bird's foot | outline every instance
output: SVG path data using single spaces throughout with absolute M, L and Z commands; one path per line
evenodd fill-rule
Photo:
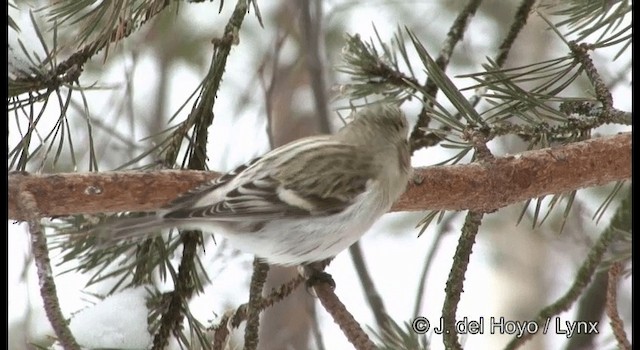
M 299 273 L 307 280 L 305 284 L 308 291 L 313 290 L 313 287 L 318 285 L 325 284 L 329 285 L 333 291 L 336 286 L 336 284 L 331 275 L 323 271 L 330 261 L 330 259 L 326 259 L 328 260 L 301 265 L 299 269 Z

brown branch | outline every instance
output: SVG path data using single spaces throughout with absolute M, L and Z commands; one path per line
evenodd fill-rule
M 214 334 L 214 340 L 213 349 L 224 349 L 228 341 L 229 335 L 231 330 L 239 327 L 240 323 L 248 319 L 248 313 L 249 303 L 245 303 L 237 307 L 235 311 L 224 317 L 217 326 L 213 328 Z M 257 306 L 256 308 L 257 312 L 261 312 L 279 302 L 291 294 L 305 280 L 304 277 L 300 275 L 276 289 L 273 289 L 268 296 L 256 302 Z
M 383 331 L 390 331 L 390 319 L 382 298 L 375 285 L 367 267 L 361 247 L 359 242 L 357 242 L 349 247 L 349 252 L 358 276 L 360 280 L 364 293 L 370 309 L 373 314 L 379 329 Z
M 611 321 L 610 323 L 615 337 L 618 342 L 619 349 L 627 350 L 632 348 L 631 344 L 626 335 L 624 328 L 624 324 L 618 313 L 617 304 L 617 286 L 622 270 L 622 265 L 620 262 L 616 262 L 609 268 L 608 277 L 606 312 Z
M 606 293 L 608 282 L 608 274 L 606 270 L 600 270 L 593 276 L 593 280 L 584 292 L 579 301 L 574 319 L 586 322 L 600 322 L 605 311 Z M 566 342 L 565 350 L 573 350 L 592 349 L 596 348 L 596 342 L 600 334 L 593 332 L 585 332 L 581 334 L 575 334 Z
M 575 57 L 581 64 L 587 76 L 591 82 L 595 90 L 596 96 L 602 104 L 604 109 L 608 109 L 613 108 L 613 97 L 607 86 L 603 81 L 589 54 L 588 55 L 589 50 L 593 49 L 593 46 L 585 43 L 578 44 L 570 41 L 569 46 Z
M 321 303 L 326 311 L 330 313 L 334 321 L 338 324 L 349 341 L 357 350 L 368 350 L 377 348 L 362 329 L 359 324 L 349 312 L 334 292 L 333 288 L 329 283 L 323 282 L 317 284 L 313 287 Z
M 196 290 L 195 285 L 196 278 L 195 257 L 198 247 L 201 243 L 197 231 L 182 231 L 183 249 L 183 253 L 177 275 L 174 281 L 175 289 L 167 294 L 168 302 L 167 308 L 163 310 L 160 322 L 160 326 L 154 336 L 152 350 L 159 350 L 166 349 L 169 343 L 169 339 L 172 334 L 179 335 L 182 329 L 183 318 L 187 301 L 191 298 Z
M 150 6 L 138 17 L 139 22 L 135 23 L 130 19 L 120 21 L 116 27 L 103 30 L 99 38 L 77 50 L 68 58 L 45 73 L 41 73 L 36 76 L 26 76 L 17 78 L 11 83 L 23 85 L 20 90 L 12 91 L 8 97 L 12 97 L 27 92 L 37 92 L 43 89 L 47 89 L 47 91 L 36 98 L 34 102 L 41 99 L 64 84 L 70 84 L 77 81 L 81 74 L 84 66 L 89 60 L 92 57 L 106 47 L 105 60 L 106 61 L 108 50 L 108 45 L 112 43 L 117 43 L 123 39 L 128 37 L 161 12 L 170 4 L 169 0 L 162 3 L 158 2 Z
M 52 272 L 46 238 L 39 220 L 39 215 L 36 208 L 36 201 L 34 197 L 31 193 L 25 192 L 21 194 L 20 200 L 21 208 L 29 220 L 29 232 L 31 236 L 31 242 L 40 288 L 41 296 L 43 300 L 45 313 L 53 329 L 55 334 L 62 346 L 66 350 L 75 350 L 80 348 L 69 328 L 68 329 L 67 321 L 62 313 Z
M 451 210 L 463 210 L 467 209 L 486 212 L 528 199 L 556 193 L 562 193 L 586 187 L 596 186 L 631 178 L 631 132 L 574 143 L 563 146 L 525 152 L 515 156 L 499 157 L 489 164 L 475 164 L 416 168 L 416 174 L 423 179 L 419 185 L 410 184 L 406 192 L 393 206 L 392 211 Z M 170 171 L 83 173 L 40 175 L 21 173 L 9 174 L 9 219 L 26 220 L 26 213 L 20 210 L 19 195 L 24 191 L 32 192 L 37 201 L 37 210 L 43 216 L 49 217 L 106 212 L 147 211 L 161 207 L 182 193 L 206 181 L 218 177 L 220 173 L 197 171 Z
M 542 329 L 552 317 L 557 315 L 570 309 L 577 299 L 583 294 L 585 289 L 591 281 L 595 273 L 611 243 L 614 242 L 620 232 L 618 227 L 629 222 L 630 209 L 628 209 L 631 204 L 631 191 L 623 198 L 621 204 L 614 215 L 609 226 L 601 235 L 591 248 L 586 258 L 578 270 L 570 288 L 560 297 L 554 302 L 540 310 L 534 321 L 537 325 L 538 329 Z M 506 350 L 512 350 L 521 348 L 523 344 L 532 338 L 536 333 L 524 332 L 523 334 L 515 336 L 504 348 Z
M 253 273 L 250 285 L 250 292 L 247 313 L 247 321 L 245 329 L 244 344 L 244 350 L 253 350 L 257 349 L 259 340 L 259 332 L 261 305 L 263 299 L 262 294 L 264 286 L 266 281 L 269 268 L 268 264 L 260 261 L 260 259 L 256 257 L 253 263 Z
M 429 250 L 426 255 L 425 262 L 422 264 L 423 268 L 419 276 L 419 282 L 416 294 L 417 292 L 413 315 L 417 317 L 421 315 L 424 298 L 426 291 L 427 276 L 433 264 L 436 253 L 440 251 L 440 244 L 444 235 L 452 230 L 451 223 L 453 219 L 458 217 L 458 213 L 454 213 L 449 215 L 436 226 L 436 231 L 433 237 L 433 242 L 430 246 Z M 417 236 L 420 237 L 421 233 Z
M 326 92 L 326 86 L 323 62 L 322 58 L 324 54 L 323 50 L 324 32 L 322 32 L 322 21 L 323 17 L 322 6 L 322 0 L 316 0 L 311 3 L 311 0 L 303 0 L 300 4 L 301 15 L 300 22 L 301 30 L 303 37 L 301 41 L 305 55 L 304 55 L 310 80 L 310 84 L 313 94 L 319 131 L 323 133 L 328 133 L 331 131 Z
M 435 62 L 440 70 L 445 71 L 449 63 L 456 45 L 461 41 L 466 30 L 472 18 L 481 4 L 483 0 L 470 0 L 460 12 L 450 28 L 446 38 Z M 419 149 L 437 144 L 441 139 L 432 133 L 428 134 L 422 129 L 429 126 L 431 119 L 426 106 L 432 107 L 433 103 L 429 101 L 426 97 L 422 97 L 425 105 L 420 112 L 417 123 L 412 131 L 410 139 L 412 153 Z M 434 98 L 438 91 L 438 87 L 432 77 L 428 77 L 424 87 L 425 94 Z M 444 130 L 449 129 L 445 125 Z
M 445 330 L 443 337 L 443 343 L 447 349 L 454 349 L 461 350 L 463 349 L 458 339 L 458 333 L 455 326 L 456 322 L 456 314 L 463 290 L 463 284 L 468 267 L 472 251 L 484 213 L 471 211 L 467 214 L 453 259 L 453 263 L 445 287 L 445 299 L 443 305 L 442 312 L 443 326 Z
M 506 36 L 500 44 L 498 54 L 495 59 L 496 65 L 498 67 L 503 67 L 508 57 L 510 51 L 518 35 L 523 29 L 527 22 L 527 20 L 532 12 L 532 9 L 536 2 L 535 0 L 523 0 L 517 10 L 512 23 Z

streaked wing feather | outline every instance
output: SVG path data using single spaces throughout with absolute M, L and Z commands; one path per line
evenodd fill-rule
M 277 194 L 277 189 L 280 184 L 276 180 L 266 178 L 244 184 L 232 190 L 228 193 L 223 201 L 206 206 L 194 207 L 186 207 L 172 211 L 164 215 L 165 218 L 209 218 L 224 221 L 236 221 L 253 220 L 257 221 L 268 220 L 290 215 L 300 216 L 309 215 L 308 211 L 289 204 L 280 200 Z
M 355 198 L 366 190 L 367 184 L 375 175 L 375 170 L 372 158 L 368 152 L 364 152 L 353 145 L 338 143 L 324 145 L 322 153 L 314 153 L 304 160 L 298 161 L 290 166 L 288 170 L 279 175 L 282 182 L 286 184 L 285 188 L 310 203 L 316 213 L 321 215 L 340 212 L 350 205 Z
M 186 208 L 193 205 L 201 198 L 231 181 L 248 168 L 261 159 L 260 157 L 259 157 L 239 166 L 230 172 L 226 173 L 215 179 L 200 185 L 182 194 L 165 206 L 165 209 L 169 209 L 181 207 Z
M 181 219 L 186 218 L 207 218 L 224 221 L 259 221 L 270 220 L 287 216 L 320 216 L 338 213 L 350 205 L 357 196 L 366 190 L 367 182 L 373 177 L 374 171 L 371 158 L 364 155 L 356 146 L 327 140 L 322 146 L 322 152 L 311 152 L 299 153 L 281 162 L 264 177 L 243 183 L 227 193 L 222 201 L 205 206 L 193 207 L 184 204 L 197 202 L 200 198 L 233 179 L 249 166 L 240 167 L 238 173 L 221 183 L 214 182 L 207 187 L 190 195 L 198 197 L 179 200 L 181 207 L 164 215 L 165 218 Z

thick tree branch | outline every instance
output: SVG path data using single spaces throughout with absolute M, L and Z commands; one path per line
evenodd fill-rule
M 562 146 L 526 152 L 513 156 L 499 157 L 489 164 L 474 164 L 417 168 L 415 173 L 423 179 L 419 185 L 411 184 L 405 193 L 393 206 L 392 211 L 449 210 L 462 210 L 467 209 L 486 212 L 528 199 L 627 179 L 631 178 L 631 133 L 623 133 Z M 32 193 L 37 202 L 37 210 L 42 216 L 49 217 L 106 212 L 137 211 L 154 210 L 164 205 L 182 193 L 205 181 L 218 177 L 220 173 L 199 171 L 170 171 L 131 172 L 75 173 L 44 175 L 13 173 L 9 174 L 9 219 L 26 220 L 28 214 L 20 210 L 19 195 L 25 191 Z

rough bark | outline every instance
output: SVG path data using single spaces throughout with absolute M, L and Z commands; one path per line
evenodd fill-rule
M 631 133 L 622 133 L 617 135 L 603 137 L 557 147 L 525 152 L 518 155 L 499 157 L 490 163 L 416 168 L 415 172 L 420 183 L 410 184 L 405 193 L 393 206 L 392 211 L 449 210 L 466 210 L 489 211 L 531 198 L 605 184 L 631 178 Z M 217 178 L 220 174 L 215 172 L 166 170 L 168 171 L 46 174 L 42 175 L 15 173 L 9 174 L 9 219 L 26 220 L 26 213 L 20 212 L 19 197 L 22 190 L 32 193 L 37 202 L 37 210 L 43 217 L 49 217 L 106 212 L 147 211 L 162 207 L 182 193 L 208 180 Z

